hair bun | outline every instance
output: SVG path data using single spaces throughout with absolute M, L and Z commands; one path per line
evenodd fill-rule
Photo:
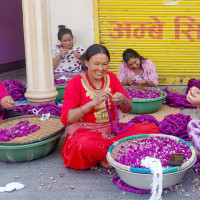
M 59 25 L 58 28 L 61 29 L 66 29 L 66 26 L 64 25 Z

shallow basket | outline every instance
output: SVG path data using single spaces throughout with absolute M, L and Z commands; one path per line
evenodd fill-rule
M 139 90 L 149 90 L 158 91 L 160 92 L 160 96 L 158 98 L 146 99 L 136 99 L 132 98 L 132 111 L 129 113 L 136 114 L 146 114 L 155 112 L 160 109 L 161 105 L 162 107 L 163 102 L 167 95 L 165 92 L 161 91 L 158 89 L 150 87 L 136 86 L 126 86 L 123 88 L 133 88 Z
M 117 172 L 119 176 L 124 182 L 133 187 L 141 189 L 149 190 L 151 189 L 150 185 L 152 184 L 153 178 L 153 173 L 150 169 L 138 168 L 127 166 L 119 163 L 114 160 L 111 155 L 112 151 L 117 145 L 122 143 L 125 141 L 141 138 L 154 137 L 158 136 L 165 137 L 175 140 L 175 141 L 184 142 L 189 146 L 192 152 L 192 154 L 191 158 L 180 166 L 169 167 L 167 168 L 163 168 L 163 189 L 168 188 L 172 186 L 177 184 L 184 176 L 185 175 L 187 170 L 196 162 L 196 154 L 193 146 L 187 142 L 177 137 L 161 134 L 142 134 L 144 135 L 139 135 L 127 137 L 120 140 L 111 145 L 108 151 L 107 155 L 107 159 L 110 164 L 114 167 Z
M 57 145 L 62 134 L 64 133 L 65 127 L 61 122 L 59 117 L 53 116 L 46 120 L 40 121 L 41 115 L 36 116 L 22 116 L 4 120 L 0 122 L 0 127 L 3 128 L 9 129 L 14 126 L 21 121 L 28 120 L 30 125 L 36 124 L 41 127 L 35 132 L 31 133 L 26 136 L 21 137 L 17 137 L 12 140 L 8 141 L 0 141 L 0 160 L 12 162 L 23 162 L 32 160 L 40 158 L 47 155 L 53 151 Z

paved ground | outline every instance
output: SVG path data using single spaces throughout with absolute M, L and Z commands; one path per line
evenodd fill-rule
M 112 178 L 117 176 L 114 170 L 104 170 L 100 168 L 87 170 L 77 170 L 65 168 L 60 154 L 64 138 L 65 138 L 66 134 L 64 134 L 61 139 L 55 151 L 49 155 L 40 159 L 32 161 L 19 163 L 6 163 L 0 160 L 0 188 L 11 182 L 22 182 L 26 187 L 17 191 L 0 193 L 0 200 L 57 200 L 55 199 L 64 200 L 118 200 L 116 199 L 128 200 L 132 199 L 137 200 L 147 200 L 150 198 L 150 194 L 136 194 L 129 192 L 125 192 L 121 190 L 115 185 L 112 182 Z M 162 200 L 185 200 L 187 199 L 200 200 L 200 175 L 195 174 L 192 168 L 190 169 L 182 181 L 175 190 L 170 189 L 162 195 Z M 11 73 L 0 74 L 0 80 L 4 81 L 4 80 L 11 78 L 21 80 L 24 84 L 26 81 L 25 70 L 22 69 Z M 191 114 L 192 118 L 198 117 L 196 110 L 191 110 L 187 109 L 182 111 L 185 114 Z

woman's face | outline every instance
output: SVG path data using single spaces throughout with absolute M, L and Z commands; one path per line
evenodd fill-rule
M 61 43 L 64 49 L 71 49 L 73 45 L 73 39 L 71 35 L 70 34 L 67 34 L 63 35 L 61 39 Z
M 140 67 L 140 59 L 138 58 L 131 58 L 127 61 L 127 65 L 132 69 L 139 69 Z
M 100 54 L 97 54 L 91 57 L 89 61 L 86 60 L 85 63 L 88 69 L 88 72 L 91 78 L 93 78 L 95 80 L 102 79 L 103 77 L 106 73 L 108 69 L 109 59 L 107 55 L 103 53 L 98 53 Z

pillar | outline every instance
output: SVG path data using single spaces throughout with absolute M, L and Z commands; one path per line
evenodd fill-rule
M 49 102 L 55 102 L 56 96 L 58 94 L 54 85 L 53 67 L 52 58 L 51 34 L 50 25 L 49 4 L 49 0 L 22 0 L 23 14 L 23 19 L 24 33 L 25 43 L 26 63 L 27 85 L 27 89 L 25 95 L 29 102 L 35 104 Z

